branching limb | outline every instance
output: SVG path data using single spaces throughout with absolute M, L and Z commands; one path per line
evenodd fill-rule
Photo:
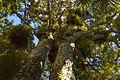
M 23 66 L 22 66 L 20 70 L 16 75 L 13 80 L 39 80 L 43 71 L 45 61 L 47 57 L 47 55 L 50 49 L 50 43 L 47 41 L 49 40 L 43 39 L 38 45 L 36 48 L 32 49 L 31 53 L 28 55 L 26 59 L 27 59 Z

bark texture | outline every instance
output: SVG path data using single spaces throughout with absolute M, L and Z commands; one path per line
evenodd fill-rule
M 16 75 L 13 80 L 39 80 L 41 76 L 42 70 L 43 72 L 44 63 L 47 57 L 47 55 L 50 49 L 50 45 L 48 41 L 45 39 L 41 41 L 36 48 L 33 49 L 27 58 L 26 62 L 25 63 L 20 70 Z
M 70 44 L 66 42 L 62 42 L 59 46 L 58 54 L 55 62 L 53 66 L 52 72 L 51 75 L 50 80 L 71 80 L 72 78 L 73 73 L 72 75 L 72 73 L 73 69 L 72 71 L 73 63 L 73 49 L 70 45 Z

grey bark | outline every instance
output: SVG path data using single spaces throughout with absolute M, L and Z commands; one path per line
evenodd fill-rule
M 39 80 L 41 76 L 41 74 L 43 70 L 44 64 L 47 57 L 47 55 L 50 49 L 50 42 L 49 44 L 48 40 L 45 39 L 41 41 L 40 42 L 36 48 L 32 49 L 31 53 L 29 54 L 25 63 L 21 68 L 19 72 L 17 73 L 13 79 L 14 80 Z
M 61 43 L 60 43 L 57 57 L 55 63 L 54 63 L 51 75 L 50 80 L 71 80 L 73 74 L 72 73 L 73 69 L 72 71 L 73 63 L 73 48 L 69 45 L 71 44 L 67 42 L 63 42 Z
M 80 31 L 73 34 L 73 35 L 67 38 L 66 37 L 66 41 L 64 41 L 59 44 L 59 48 L 57 57 L 55 61 L 55 62 L 52 67 L 53 69 L 51 75 L 51 80 L 70 80 L 72 78 L 73 74 L 72 75 L 73 71 L 72 73 L 73 69 L 72 71 L 73 67 L 72 69 L 73 61 L 73 49 L 70 45 L 70 42 L 73 42 L 78 38 L 84 35 L 84 36 L 88 37 L 92 37 L 94 39 L 98 39 L 104 36 L 94 35 L 92 32 L 94 31 L 86 31 L 88 32 L 82 31 Z M 49 52 L 50 48 L 50 44 L 48 40 L 45 39 L 41 41 L 36 48 L 33 49 L 27 58 L 25 65 L 23 65 L 19 72 L 16 75 L 13 80 L 39 80 L 42 72 L 43 72 L 44 63 L 47 57 L 47 53 Z M 109 32 L 108 30 L 107 32 Z

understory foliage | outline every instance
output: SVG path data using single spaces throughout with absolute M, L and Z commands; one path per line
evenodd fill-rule
M 47 56 L 47 59 L 45 59 L 45 64 L 40 80 L 44 79 L 48 79 L 53 80 L 51 76 L 54 71 L 54 64 L 59 64 L 57 61 L 60 56 L 58 56 L 61 49 L 59 45 L 63 42 L 74 43 L 73 47 L 74 47 L 72 55 L 73 61 L 72 69 L 73 68 L 72 76 L 72 80 L 119 80 L 120 78 L 120 1 L 118 0 L 0 0 L 0 80 L 12 80 L 16 73 L 18 72 L 28 59 L 26 59 L 32 51 L 32 49 L 36 48 L 35 44 L 38 42 L 33 43 L 35 42 L 32 41 L 36 41 L 36 37 L 39 41 L 39 44 L 42 40 L 46 39 L 50 42 L 51 46 L 51 48 Z M 19 18 L 21 22 L 20 24 L 17 24 L 16 20 L 11 20 L 10 16 Z M 60 59 L 64 59 L 65 56 Z

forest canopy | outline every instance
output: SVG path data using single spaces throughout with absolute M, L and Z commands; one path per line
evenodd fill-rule
M 0 80 L 46 80 L 44 79 L 53 80 L 119 80 L 120 78 L 120 0 L 0 0 Z M 36 41 L 37 38 L 38 44 Z M 16 22 L 19 21 L 20 23 Z

